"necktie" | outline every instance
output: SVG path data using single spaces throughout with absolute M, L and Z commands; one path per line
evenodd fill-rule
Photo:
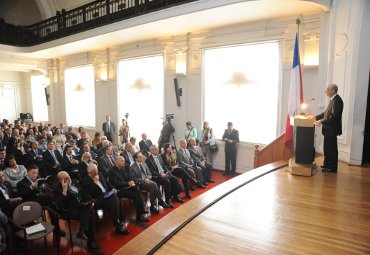
M 132 157 L 131 153 L 128 152 L 129 160 L 130 160 L 130 164 L 133 164 L 134 162 L 133 158 Z
M 50 151 L 51 154 L 55 163 L 58 163 L 58 161 L 54 153 L 54 151 Z
M 35 151 L 35 155 L 38 155 L 38 152 L 35 148 L 34 153 Z
M 110 161 L 112 165 L 113 167 L 114 165 L 114 161 L 112 156 L 109 156 Z
M 7 188 L 3 185 L 0 186 L 3 191 L 5 199 L 8 200 L 9 198 L 9 193 Z
M 146 177 L 144 169 L 141 163 L 139 166 L 141 173 L 142 179 L 145 179 Z
M 164 171 L 161 165 L 157 156 L 155 156 L 154 159 L 157 166 L 158 170 L 161 175 L 165 172 Z
M 111 131 L 110 130 L 110 122 L 107 122 L 107 132 Z

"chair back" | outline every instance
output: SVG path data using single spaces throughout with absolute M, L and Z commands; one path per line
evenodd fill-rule
M 41 205 L 36 202 L 33 202 L 29 201 L 31 202 L 26 202 L 22 203 L 16 207 L 13 213 L 13 221 L 17 224 L 22 226 L 42 217 L 42 209 Z

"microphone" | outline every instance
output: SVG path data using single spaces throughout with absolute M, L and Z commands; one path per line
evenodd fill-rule
M 300 105 L 300 107 L 302 110 L 306 110 L 308 107 L 308 103 L 314 101 L 315 99 L 316 98 L 312 98 L 308 100 L 307 100 Z M 305 113 L 303 112 L 301 112 L 301 115 L 305 115 Z

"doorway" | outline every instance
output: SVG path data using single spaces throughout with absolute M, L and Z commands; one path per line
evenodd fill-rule
M 364 137 L 363 152 L 362 161 L 362 165 L 369 165 L 370 167 L 370 71 L 369 73 L 369 82 L 367 100 L 366 116 L 365 120 Z

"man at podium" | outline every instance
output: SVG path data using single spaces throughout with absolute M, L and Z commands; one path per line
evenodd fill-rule
M 336 84 L 332 84 L 327 87 L 326 92 L 327 95 L 330 99 L 329 103 L 325 111 L 317 116 L 309 116 L 317 121 L 313 122 L 320 127 L 322 124 L 322 133 L 324 137 L 324 163 L 322 167 L 322 172 L 332 172 L 336 173 L 338 164 L 338 157 L 337 136 L 342 135 L 342 122 L 343 102 L 340 96 L 337 94 L 338 90 L 338 86 Z

